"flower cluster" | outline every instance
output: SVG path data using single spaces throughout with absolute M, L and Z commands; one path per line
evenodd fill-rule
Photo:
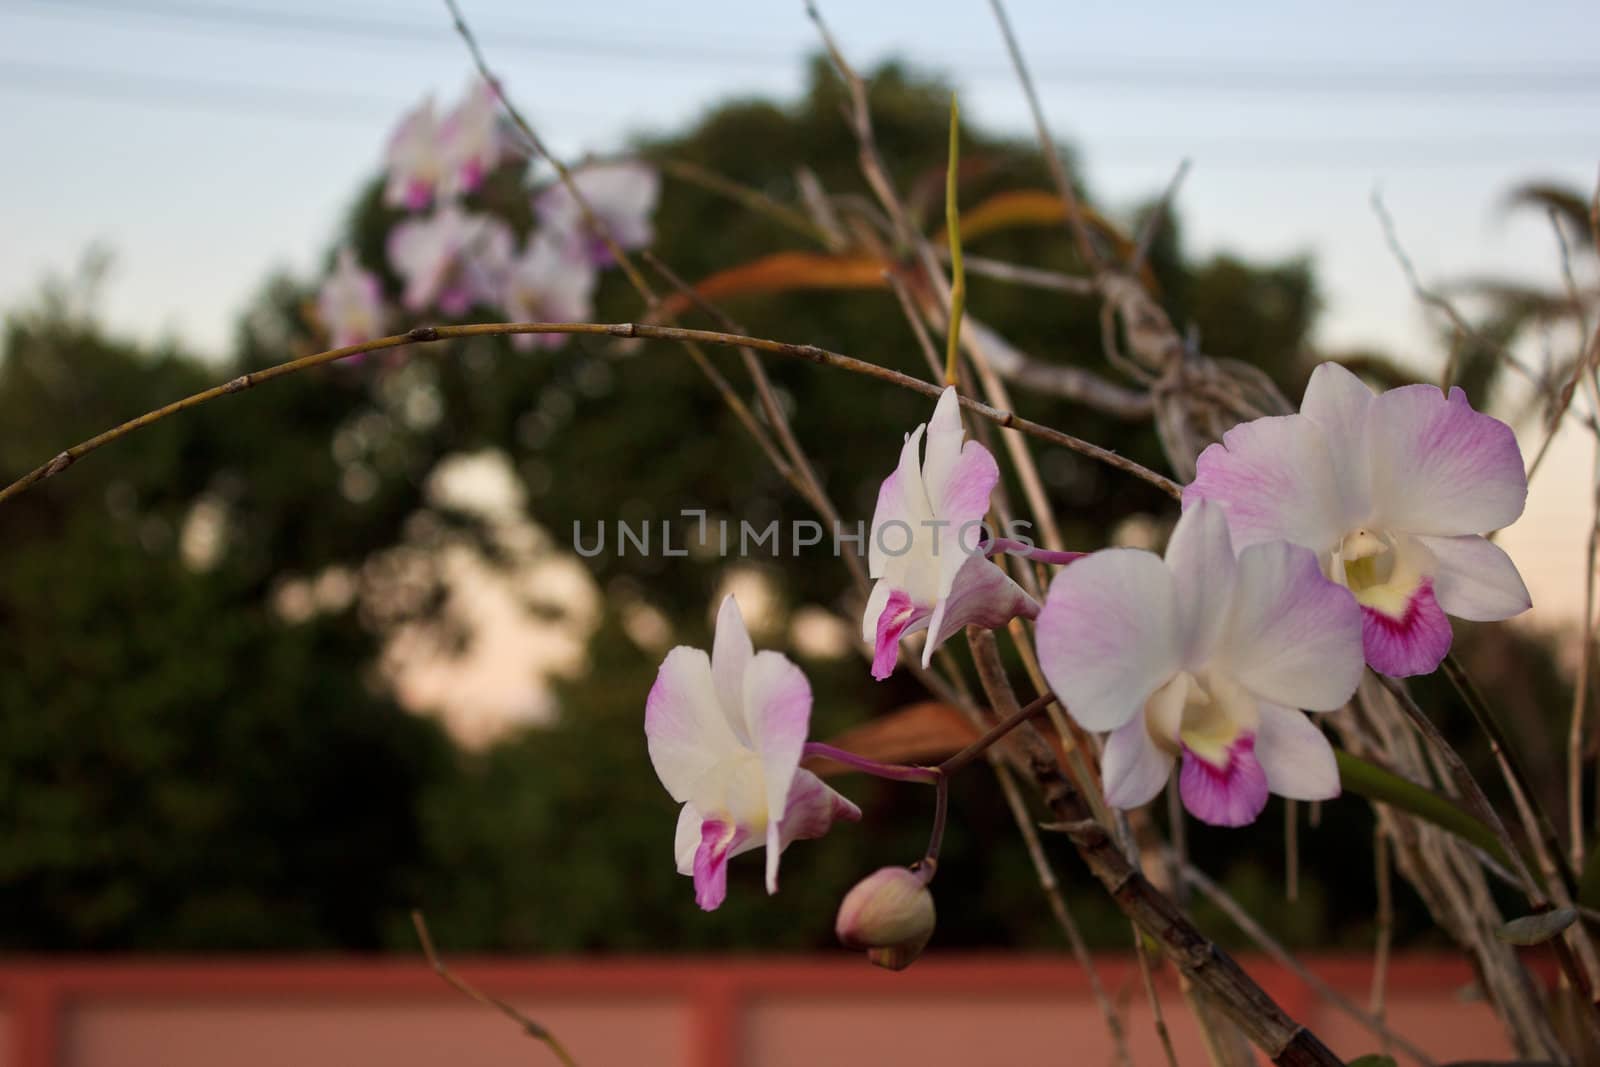
M 956 632 L 1034 618 L 1039 667 L 1064 709 L 1086 730 L 1107 734 L 1100 764 L 1107 802 L 1125 810 L 1152 801 L 1177 769 L 1179 798 L 1196 819 L 1215 825 L 1243 826 L 1257 819 L 1271 794 L 1314 801 L 1338 796 L 1341 782 L 1333 748 L 1305 712 L 1335 711 L 1351 699 L 1366 668 L 1402 677 L 1434 670 L 1452 642 L 1446 614 L 1476 620 L 1507 619 L 1530 605 L 1510 558 L 1484 536 L 1519 517 L 1527 491 L 1520 452 L 1508 426 L 1471 408 L 1462 391 L 1415 385 L 1375 395 L 1349 371 L 1326 363 L 1314 372 L 1300 414 L 1242 423 L 1204 452 L 1163 556 L 1129 547 L 1056 554 L 982 535 L 999 466 L 981 443 L 966 441 L 955 389 L 943 392 L 930 421 L 907 435 L 896 468 L 880 485 L 868 551 L 872 588 L 861 623 L 874 679 L 888 678 L 897 664 L 900 641 L 925 630 L 921 666 Z M 683 809 L 677 836 L 678 869 L 693 876 L 700 906 L 714 908 L 723 900 L 727 857 L 766 844 L 771 892 L 781 849 L 860 811 L 798 765 L 805 741 L 811 694 L 797 667 L 775 652 L 754 653 L 731 598 L 719 614 L 713 654 L 681 647 L 669 653 L 647 702 L 646 731 L 656 772 Z M 933 930 L 932 877 L 938 832 L 926 864 L 873 873 L 846 896 L 837 923 L 840 940 L 897 970 L 919 955 Z M 1011 551 L 1059 566 L 1041 608 L 991 557 Z M 859 769 L 903 780 L 942 781 L 943 769 L 889 768 L 839 752 Z
M 529 161 L 502 115 L 495 87 L 479 81 L 454 109 L 441 116 L 430 97 L 405 117 L 391 136 L 385 156 L 384 204 L 399 215 L 385 241 L 385 266 L 400 283 L 397 299 L 403 311 L 415 315 L 433 311 L 449 318 L 460 318 L 476 307 L 519 321 L 578 321 L 591 317 L 599 271 L 615 263 L 608 237 L 625 252 L 645 247 L 653 240 L 652 216 L 661 188 L 656 171 L 638 162 L 591 164 L 572 172 L 572 188 L 562 181 L 522 193 L 537 225 L 523 235 L 512 222 L 486 209 L 482 193 L 490 175 L 502 170 L 516 175 L 519 186 Z M 379 274 L 361 267 L 352 248 L 344 247 L 320 292 L 316 310 L 322 327 L 337 347 L 377 338 L 391 319 Z M 566 339 L 561 335 L 515 335 L 518 347 L 559 347 Z

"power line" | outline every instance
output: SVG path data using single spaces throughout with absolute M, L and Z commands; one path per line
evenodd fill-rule
M 1248 166 L 1257 169 L 1372 168 L 1373 164 L 1425 168 L 1493 163 L 1536 157 L 1540 162 L 1592 160 L 1583 134 L 1515 134 L 1448 137 L 1233 136 L 1127 135 L 1082 138 L 1086 157 L 1093 165 L 1166 164 L 1181 155 L 1192 155 L 1202 167 Z M 358 123 L 368 128 L 394 121 L 410 103 L 348 92 L 231 82 L 75 66 L 0 60 L 0 90 L 63 98 L 240 115 Z M 564 119 L 604 123 L 605 116 L 562 110 Z
M 1423 68 L 1414 64 L 1329 67 L 1300 64 L 1220 64 L 1173 57 L 1119 58 L 1079 57 L 1040 57 L 1034 62 L 1036 80 L 1046 83 L 1110 87 L 1128 91 L 1206 91 L 1272 93 L 1388 95 L 1408 94 L 1538 96 L 1600 93 L 1600 70 L 1591 66 L 1562 68 L 1496 66 Z M 450 39 L 449 23 L 427 24 L 385 18 L 195 2 L 191 0 L 46 0 L 35 0 L 38 14 L 57 16 L 85 12 L 183 21 L 215 29 L 304 33 L 345 37 L 371 43 L 438 45 Z M 667 42 L 615 34 L 583 35 L 560 30 L 491 28 L 481 34 L 493 48 L 533 52 L 554 57 L 612 57 L 633 64 L 700 68 L 707 64 L 766 68 L 798 59 L 793 51 L 761 46 L 708 47 L 698 42 Z M 961 77 L 1011 77 L 1010 68 L 1002 62 L 962 62 L 953 65 Z

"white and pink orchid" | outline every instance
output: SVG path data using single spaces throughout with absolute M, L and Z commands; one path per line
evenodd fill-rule
M 1181 759 L 1179 791 L 1186 808 L 1205 823 L 1229 826 L 1247 825 L 1262 812 L 1269 792 L 1298 799 L 1327 799 L 1339 793 L 1339 777 L 1331 745 L 1299 709 L 1334 710 L 1350 699 L 1362 675 L 1361 614 L 1349 592 L 1327 580 L 1310 550 L 1279 541 L 1249 545 L 1236 557 L 1221 508 L 1200 500 L 1183 513 L 1163 558 L 1139 549 L 1107 548 L 1070 564 L 1055 577 L 1037 624 L 1039 662 L 1046 678 L 1073 717 L 1087 730 L 1110 731 L 1102 765 L 1107 802 L 1125 810 L 1155 798 Z
M 361 267 L 352 249 L 347 246 L 340 249 L 334 269 L 324 281 L 319 291 L 317 305 L 319 319 L 332 347 L 343 347 L 372 340 L 383 335 L 386 315 L 380 282 L 375 275 Z
M 478 191 L 488 173 L 515 153 L 506 123 L 501 113 L 499 94 L 492 84 L 479 79 L 469 87 L 464 98 L 440 125 L 437 149 L 441 159 L 443 173 L 440 179 L 440 194 L 449 197 Z
M 1000 473 L 993 457 L 980 443 L 965 441 L 955 388 L 943 391 L 931 420 L 907 436 L 897 468 L 881 485 L 871 526 L 868 573 L 876 580 L 863 614 L 863 639 L 874 647 L 872 676 L 882 681 L 894 671 L 901 638 L 925 629 L 931 633 L 923 648 L 922 665 L 928 667 L 935 648 L 969 624 L 993 629 L 1018 616 L 1036 617 L 1040 606 L 981 551 L 981 526 Z M 925 458 L 921 445 L 926 435 Z
M 586 320 L 591 316 L 597 273 L 590 259 L 572 255 L 569 243 L 544 231 L 530 237 L 525 251 L 509 268 L 501 303 L 509 316 L 518 321 L 572 322 Z M 559 349 L 568 338 L 560 334 L 519 334 L 513 336 L 513 344 L 525 349 L 539 346 Z
M 424 210 L 431 204 L 476 191 L 488 173 L 515 153 L 500 112 L 498 91 L 486 81 L 475 80 L 460 103 L 441 118 L 431 95 L 404 117 L 391 136 L 384 156 L 387 173 L 384 201 L 387 205 L 413 212 Z
M 443 126 L 431 95 L 403 117 L 392 134 L 385 153 L 386 182 L 383 202 L 389 206 L 415 212 L 428 208 L 449 171 L 450 163 L 444 150 Z
M 792 841 L 822 837 L 836 819 L 859 820 L 859 808 L 799 766 L 809 727 L 812 694 L 803 672 L 785 656 L 772 650 L 756 653 L 735 600 L 730 595 L 719 609 L 712 653 L 684 646 L 675 647 L 663 661 L 646 703 L 645 729 L 651 761 L 664 787 L 683 806 L 676 832 L 675 852 L 679 872 L 693 877 L 698 905 L 712 911 L 725 899 L 728 861 L 733 856 L 766 845 L 766 890 L 776 893 L 779 856 Z
M 391 230 L 387 251 L 391 265 L 405 282 L 402 304 L 415 313 L 435 307 L 448 316 L 459 317 L 476 304 L 493 304 L 500 299 L 512 261 L 514 238 L 507 224 L 493 216 L 466 213 L 453 202 L 442 205 L 429 217 L 408 219 Z
M 1259 419 L 1233 428 L 1199 456 L 1196 479 L 1183 491 L 1186 509 L 1201 500 L 1215 501 L 1226 513 L 1235 542 L 1242 547 L 1282 539 L 1315 551 L 1328 577 L 1350 589 L 1362 607 L 1365 661 L 1385 675 L 1406 676 L 1432 672 L 1448 651 L 1453 637 L 1447 615 L 1474 621 L 1505 620 L 1531 607 L 1526 587 L 1508 554 L 1481 535 L 1509 525 L 1522 514 L 1527 492 L 1522 456 L 1510 427 L 1473 409 L 1459 387 L 1447 395 L 1431 385 L 1410 385 L 1375 395 L 1355 375 L 1335 363 L 1324 363 L 1313 372 L 1299 414 Z
M 594 216 L 621 249 L 631 251 L 647 247 L 653 240 L 654 232 L 651 218 L 660 195 L 660 177 L 656 170 L 640 161 L 587 165 L 573 173 L 573 183 Z M 598 267 L 610 266 L 614 257 L 599 234 L 585 228 L 583 210 L 573 193 L 564 182 L 555 182 L 534 199 L 535 210 L 542 224 L 553 232 L 561 234 L 571 243 L 575 252 L 590 259 Z

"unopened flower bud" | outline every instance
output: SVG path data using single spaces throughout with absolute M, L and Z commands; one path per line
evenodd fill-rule
M 841 903 L 836 922 L 836 934 L 846 947 L 866 951 L 872 963 L 891 970 L 902 970 L 918 958 L 932 935 L 936 919 L 933 898 L 920 874 L 904 867 L 884 867 L 873 873 L 853 887 Z

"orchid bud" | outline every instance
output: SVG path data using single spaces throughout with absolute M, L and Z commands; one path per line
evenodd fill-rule
M 902 970 L 918 958 L 932 935 L 936 919 L 933 898 L 922 877 L 916 872 L 904 867 L 884 867 L 865 878 L 852 888 L 841 903 L 836 922 L 836 934 L 846 947 L 867 951 L 870 962 L 890 970 Z

